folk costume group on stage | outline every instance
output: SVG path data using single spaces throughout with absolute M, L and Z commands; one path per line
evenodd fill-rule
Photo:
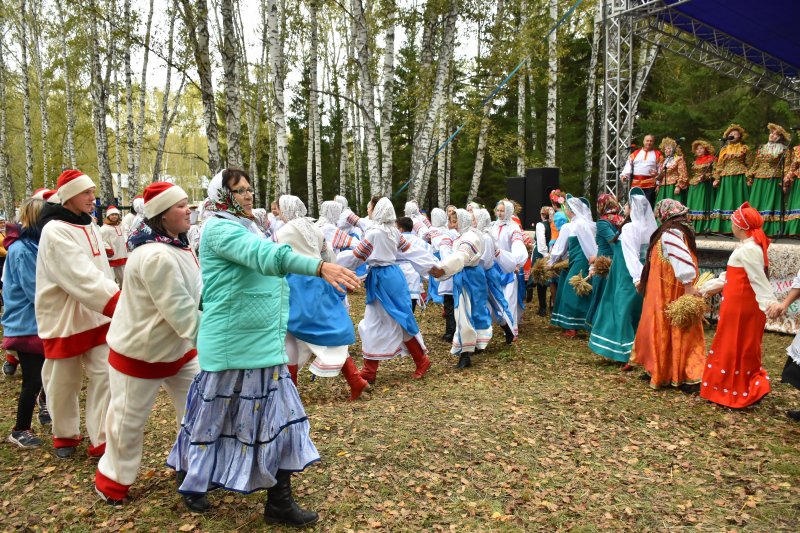
M 62 460 L 74 456 L 81 442 L 79 399 L 83 373 L 89 378 L 84 412 L 91 456 L 99 457 L 94 490 L 109 505 L 125 505 L 142 460 L 144 429 L 162 385 L 176 408 L 177 437 L 167 459 L 186 507 L 198 513 L 210 510 L 208 492 L 218 488 L 245 493 L 266 490 L 265 522 L 301 526 L 314 524 L 319 516 L 298 506 L 292 497 L 291 477 L 320 459 L 297 388 L 298 376 L 305 367 L 317 378 L 344 376 L 354 402 L 378 379 L 379 364 L 408 354 L 415 364 L 411 379 L 423 379 L 432 364 L 414 313 L 419 305 L 442 304 L 444 336 L 460 370 L 472 366 L 474 355 L 487 349 L 497 323 L 509 345 L 517 339 L 525 305 L 537 291 L 540 314 L 572 338 L 587 330 L 591 351 L 629 367 L 642 366 L 652 387 L 680 387 L 722 405 L 738 408 L 753 404 L 769 392 L 769 378 L 761 365 L 761 339 L 766 316 L 780 316 L 800 294 L 800 273 L 786 301 L 778 303 L 767 280 L 769 238 L 764 233 L 764 217 L 746 202 L 730 212 L 731 231 L 741 242 L 722 277 L 699 285 L 692 210 L 671 196 L 685 193 L 692 199 L 692 180 L 675 164 L 680 152 L 667 142 L 667 175 L 673 177 L 653 210 L 647 189 L 632 187 L 623 207 L 611 194 L 598 198 L 596 222 L 588 200 L 553 191 L 532 237 L 523 232 L 512 201 L 500 200 L 492 215 L 477 202 L 432 210 L 430 221 L 413 201 L 399 218 L 389 198 L 373 197 L 360 218 L 341 195 L 320 205 L 320 219 L 313 221 L 299 197 L 283 195 L 266 211 L 253 208 L 254 194 L 247 172 L 226 168 L 211 180 L 206 201 L 194 214 L 181 187 L 165 182 L 150 183 L 125 219 L 111 208 L 101 229 L 94 221 L 94 181 L 76 169 L 61 173 L 57 191 L 39 191 L 23 203 L 4 269 L 4 348 L 16 351 L 24 374 L 16 424 L 8 439 L 23 448 L 42 445 L 30 426 L 37 397 L 49 406 L 55 452 Z M 707 354 L 700 320 L 680 329 L 669 322 L 662 309 L 685 295 L 719 293 L 724 294 L 717 334 Z M 366 290 L 365 312 L 357 327 L 364 362 L 359 370 L 350 352 L 356 341 L 347 294 L 363 283 Z M 783 379 L 800 387 L 800 335 L 791 347 Z M 535 264 L 550 271 L 567 261 L 557 277 L 531 276 Z M 634 172 L 637 185 L 651 183 Z M 579 291 L 575 278 L 591 288 Z

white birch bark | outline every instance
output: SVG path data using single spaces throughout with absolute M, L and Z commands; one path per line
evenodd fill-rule
M 548 96 L 547 100 L 546 139 L 545 166 L 554 167 L 556 163 L 556 149 L 557 143 L 556 134 L 557 120 L 558 64 L 558 50 L 557 31 L 553 31 L 549 36 L 548 41 Z M 549 13 L 552 24 L 556 23 L 558 19 L 558 0 L 549 0 Z
M 33 193 L 33 148 L 31 126 L 30 103 L 29 72 L 29 68 L 27 54 L 28 47 L 27 36 L 27 9 L 25 0 L 20 0 L 18 30 L 18 43 L 20 50 L 20 62 L 23 104 L 23 126 L 25 153 L 25 194 L 27 198 Z
M 171 67 L 174 55 L 174 36 L 175 22 L 176 18 L 174 9 L 170 9 L 170 20 L 167 55 L 165 84 L 161 108 L 161 118 L 159 130 L 159 138 L 153 165 L 152 178 L 153 182 L 160 180 L 161 170 L 161 164 L 169 131 L 180 104 L 180 99 L 186 79 L 186 73 L 182 75 L 181 82 L 174 96 L 174 101 L 170 112 L 171 83 L 172 71 Z
M 472 179 L 468 195 L 467 202 L 471 201 L 477 195 L 481 180 L 485 157 L 486 149 L 488 141 L 488 135 L 490 124 L 489 116 L 491 105 L 492 104 L 488 103 L 483 106 L 483 111 L 479 133 Z
M 106 121 L 107 90 L 111 64 L 110 58 L 107 63 L 105 76 L 103 75 L 100 57 L 100 47 L 97 14 L 97 6 L 94 0 L 90 1 L 90 41 L 88 45 L 90 52 L 91 78 L 91 95 L 93 114 L 93 120 L 100 184 L 100 192 L 99 196 L 103 205 L 108 205 L 113 197 L 113 191 L 111 173 L 108 155 L 108 145 Z M 110 48 L 112 44 L 108 42 L 106 47 Z
M 139 114 L 136 128 L 134 154 L 134 165 L 133 172 L 129 177 L 129 193 L 132 197 L 138 194 L 139 188 L 139 178 L 141 162 L 141 156 L 144 133 L 147 84 L 147 68 L 149 56 L 154 0 L 150 0 L 145 36 L 143 55 L 142 71 L 139 90 Z
M 114 109 L 114 132 L 115 154 L 115 169 L 118 175 L 121 174 L 120 134 L 120 92 L 118 76 L 118 69 L 114 69 L 113 76 Z
M 445 184 L 445 200 L 444 205 L 440 206 L 443 210 L 447 204 L 448 206 L 451 202 L 451 182 L 452 160 L 452 149 L 453 143 L 449 142 L 446 148 Z M 447 134 L 452 134 L 448 129 Z
M 434 123 L 444 98 L 444 90 L 450 63 L 453 55 L 455 32 L 458 9 L 457 2 L 451 2 L 449 11 L 444 17 L 444 27 L 438 60 L 436 75 L 431 91 L 432 101 L 415 142 L 416 160 L 412 156 L 411 169 L 411 175 L 413 179 L 409 196 L 411 200 L 421 200 L 420 196 L 424 193 L 423 188 L 427 188 L 428 174 L 429 167 L 428 163 L 429 153 L 429 148 L 432 143 L 432 138 Z
M 587 84 L 587 102 L 585 138 L 584 179 L 583 187 L 584 191 L 584 196 L 590 196 L 592 177 L 594 140 L 597 98 L 596 97 L 597 66 L 600 42 L 601 28 L 601 21 L 597 16 L 600 12 L 598 7 L 596 13 L 596 17 L 594 21 L 591 47 L 591 52 Z
M 209 47 L 209 36 L 207 19 L 208 11 L 206 0 L 196 0 L 197 11 L 194 10 L 190 0 L 180 0 L 182 11 L 181 15 L 189 37 L 189 41 L 193 54 L 200 83 L 201 99 L 203 103 L 206 134 L 208 149 L 208 164 L 211 175 L 217 173 L 221 167 L 220 162 L 218 132 Z
M 7 32 L 0 21 L 0 193 L 2 193 L 2 205 L 6 219 L 11 220 L 15 213 L 13 181 L 8 171 L 7 144 L 7 118 L 6 83 L 6 69 L 4 57 L 4 50 L 7 45 L 4 38 Z
M 369 36 L 365 12 L 361 0 L 352 0 L 351 2 L 355 33 L 354 39 L 356 50 L 355 58 L 358 66 L 358 77 L 361 90 L 360 106 L 361 110 L 365 148 L 367 156 L 368 170 L 371 195 L 381 194 L 382 185 L 375 117 L 374 86 L 371 76 L 370 68 L 371 60 L 371 50 L 369 44 Z
M 536 95 L 536 88 L 533 73 L 533 68 L 529 59 L 526 66 L 527 68 L 527 73 L 530 107 L 530 126 L 531 152 L 536 152 L 537 148 L 537 129 L 536 122 L 537 124 Z
M 311 45 L 310 54 L 310 82 L 311 96 L 310 100 L 311 112 L 310 116 L 313 146 L 314 166 L 314 177 L 316 192 L 316 206 L 318 210 L 323 201 L 322 174 L 321 149 L 321 128 L 318 68 L 319 33 L 318 28 L 318 0 L 312 0 L 310 4 Z M 308 212 L 314 212 L 311 208 Z
M 133 103 L 133 76 L 131 58 L 132 40 L 132 23 L 131 4 L 130 0 L 125 0 L 123 7 L 123 12 L 125 35 L 125 41 L 123 49 L 123 61 L 125 73 L 126 117 L 126 136 L 127 170 L 129 185 L 129 196 L 132 198 L 136 196 L 137 192 L 131 181 L 135 170 L 135 129 Z
M 391 129 L 394 97 L 393 91 L 394 75 L 394 60 L 396 5 L 394 0 L 386 0 L 386 6 L 387 18 L 386 22 L 385 47 L 383 61 L 383 99 L 381 111 L 381 130 L 380 134 L 381 146 L 381 160 L 382 194 L 387 196 L 391 195 L 392 189 L 393 161 Z
M 307 156 L 306 168 L 307 186 L 307 199 L 306 203 L 308 213 L 313 215 L 314 209 L 314 185 L 315 185 L 313 160 L 314 156 L 314 129 L 313 122 L 310 115 L 313 113 L 309 108 L 309 123 L 306 132 Z
M 234 19 L 233 0 L 221 0 L 221 6 L 223 45 L 221 50 L 225 87 L 226 110 L 225 114 L 226 120 L 227 158 L 229 167 L 243 168 L 243 162 L 240 145 L 241 127 L 241 107 L 239 101 L 239 88 L 237 80 L 237 58 L 236 29 Z
M 39 104 L 41 131 L 42 163 L 43 187 L 49 187 L 51 174 L 48 142 L 49 130 L 49 116 L 47 107 L 49 88 L 44 75 L 44 62 L 41 50 L 42 33 L 41 28 L 42 5 L 41 0 L 32 0 L 30 11 L 31 15 L 32 51 L 32 61 L 38 82 L 39 96 Z
M 237 3 L 239 38 L 239 54 L 241 58 L 239 65 L 240 79 L 240 87 L 247 87 L 251 94 L 252 100 L 245 114 L 248 129 L 249 153 L 249 173 L 254 191 L 254 205 L 260 208 L 260 177 L 258 173 L 258 154 L 257 145 L 263 111 L 261 92 L 264 82 L 268 57 L 268 36 L 266 18 L 266 9 L 265 0 L 261 0 L 259 9 L 262 22 L 262 32 L 261 37 L 262 41 L 260 61 L 256 66 L 256 80 L 254 86 L 251 86 L 248 74 L 249 64 L 246 53 L 246 45 L 242 31 L 244 26 L 241 16 L 241 4 Z
M 62 168 L 74 168 L 77 166 L 76 162 L 74 138 L 75 120 L 74 106 L 71 83 L 72 82 L 68 67 L 69 63 L 68 58 L 68 41 L 65 34 L 61 39 L 61 52 L 63 64 L 63 76 L 65 88 L 66 118 L 66 142 L 65 151 L 67 155 L 68 161 L 62 162 Z M 60 26 L 65 33 L 68 29 L 65 14 L 64 7 L 61 0 L 55 0 L 59 18 Z
M 525 83 L 526 77 L 522 73 L 517 76 L 517 159 L 516 170 L 517 176 L 524 176 L 526 168 L 526 91 Z M 520 22 L 518 28 L 518 33 L 525 27 L 527 18 L 525 6 L 523 4 L 520 17 Z
M 269 12 L 268 16 L 269 26 L 270 58 L 270 67 L 272 80 L 271 89 L 276 145 L 276 152 L 275 157 L 276 171 L 275 196 L 288 193 L 290 189 L 288 174 L 288 158 L 286 125 L 284 105 L 283 35 L 279 27 L 281 13 L 276 0 L 269 0 Z
M 447 163 L 447 154 L 445 149 L 437 156 L 437 205 L 441 208 L 447 205 L 446 201 L 447 175 L 446 171 Z M 438 127 L 438 146 L 441 146 L 445 141 L 447 137 L 447 129 L 446 122 L 441 116 Z

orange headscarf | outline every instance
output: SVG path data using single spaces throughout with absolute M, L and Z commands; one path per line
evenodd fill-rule
M 746 231 L 748 237 L 752 237 L 756 243 L 762 248 L 765 268 L 768 268 L 769 263 L 767 250 L 771 241 L 766 235 L 762 229 L 763 219 L 759 212 L 750 206 L 749 202 L 745 202 L 734 212 L 731 218 L 731 222 L 739 228 Z

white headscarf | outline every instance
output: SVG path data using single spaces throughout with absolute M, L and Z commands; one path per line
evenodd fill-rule
M 658 226 L 653 210 L 646 196 L 642 194 L 633 194 L 629 193 L 630 213 L 630 218 L 632 225 L 637 231 L 640 247 L 648 244 L 653 233 L 657 230 Z
M 481 208 L 473 212 L 476 219 L 476 230 L 479 232 L 487 232 L 491 224 L 491 216 L 486 209 Z
M 473 201 L 467 203 L 466 208 L 467 211 L 472 213 L 479 209 L 481 209 L 481 206 L 477 203 Z
M 505 208 L 504 217 L 501 219 L 496 220 L 500 225 L 504 225 L 512 222 L 512 218 L 514 214 L 514 204 L 511 202 L 506 200 L 502 200 L 496 205 L 503 204 Z
M 571 197 L 567 199 L 567 204 L 570 210 L 573 214 L 573 218 L 569 222 L 588 223 L 593 223 L 591 212 L 591 209 L 579 198 Z
M 312 220 L 306 216 L 307 212 L 306 206 L 298 197 L 291 195 L 282 195 L 279 199 L 279 208 L 281 212 L 281 218 L 286 221 L 286 224 L 292 226 L 297 229 L 312 249 L 317 249 L 319 245 L 317 230 Z
M 409 201 L 405 203 L 404 213 L 406 217 L 413 217 L 419 215 L 420 213 L 418 204 L 414 201 Z
M 253 219 L 255 223 L 259 228 L 262 232 L 267 233 L 270 226 L 270 223 L 268 218 L 266 209 L 262 208 L 256 208 L 252 210 Z
M 341 208 L 348 208 L 349 206 L 348 201 L 345 197 L 340 195 L 336 195 L 333 200 L 338 203 L 343 207 Z
M 144 203 L 144 199 L 142 198 L 135 198 L 132 203 L 133 211 L 138 215 L 143 215 Z
M 373 208 L 371 218 L 377 228 L 383 231 L 396 240 L 399 236 L 399 232 L 396 228 L 395 224 L 396 218 L 396 214 L 393 206 L 390 200 L 384 197 L 379 200 Z
M 472 229 L 472 215 L 465 209 L 456 209 L 456 218 L 458 218 L 458 222 L 456 225 L 456 229 L 459 235 L 463 235 L 467 232 Z
M 324 201 L 320 208 L 320 216 L 316 225 L 321 226 L 329 223 L 332 224 L 337 224 L 343 208 L 341 204 L 335 201 Z
M 445 211 L 439 208 L 433 208 L 431 211 L 431 223 L 434 228 L 441 229 L 443 228 L 446 229 L 447 223 L 447 215 Z

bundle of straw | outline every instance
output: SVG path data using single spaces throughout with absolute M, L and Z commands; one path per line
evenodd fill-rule
M 531 274 L 536 284 L 544 284 L 548 282 L 553 276 L 550 274 L 550 270 L 547 264 L 547 258 L 541 258 L 535 261 L 531 269 Z
M 604 256 L 598 256 L 593 263 L 595 276 L 596 275 L 603 277 L 607 277 L 610 271 L 612 260 L 610 257 Z
M 703 285 L 707 282 L 716 278 L 710 271 L 703 271 L 698 277 L 694 284 L 694 288 L 700 290 Z
M 703 319 L 703 315 L 707 312 L 708 308 L 706 302 L 702 297 L 694 295 L 687 295 L 685 294 L 666 306 L 665 310 L 665 314 L 672 324 L 681 329 L 685 329 Z
M 550 267 L 551 269 L 555 274 L 555 276 L 550 277 L 554 277 L 560 274 L 562 270 L 569 267 L 569 260 L 564 260 L 558 262 L 554 264 Z
M 591 293 L 592 289 L 592 285 L 582 276 L 582 270 L 580 273 L 571 277 L 569 281 L 570 284 L 573 288 L 578 296 L 581 297 L 585 296 Z

